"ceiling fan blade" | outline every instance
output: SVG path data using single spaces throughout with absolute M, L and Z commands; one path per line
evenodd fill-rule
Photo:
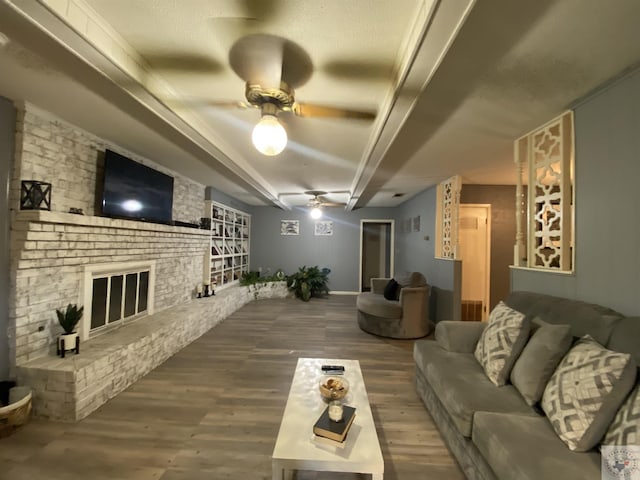
M 244 0 L 241 2 L 249 18 L 255 18 L 264 21 L 268 21 L 276 17 L 280 11 L 280 0 Z
M 222 72 L 225 68 L 223 64 L 210 56 L 188 52 L 183 52 L 176 51 L 172 52 L 162 53 L 157 52 L 141 53 L 144 58 L 154 70 L 174 72 L 214 74 Z
M 314 104 L 300 103 L 296 102 L 293 106 L 292 111 L 296 116 L 305 117 L 328 118 L 347 118 L 367 120 L 373 120 L 376 116 L 375 112 L 369 111 L 362 111 L 333 107 L 322 106 Z
M 176 108 L 185 107 L 197 109 L 200 108 L 206 108 L 210 107 L 223 108 L 252 109 L 256 107 L 246 102 L 230 100 L 212 100 L 204 98 L 176 98 L 163 101 L 168 105 Z

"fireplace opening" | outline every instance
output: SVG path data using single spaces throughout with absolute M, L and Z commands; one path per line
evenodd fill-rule
M 149 311 L 153 303 L 152 299 L 155 268 L 155 264 L 137 262 L 128 264 L 110 265 L 97 265 L 85 267 L 85 319 L 84 328 L 85 338 L 105 330 L 152 313 Z

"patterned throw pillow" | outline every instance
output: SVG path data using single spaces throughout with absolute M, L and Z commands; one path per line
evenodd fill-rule
M 637 385 L 630 395 L 620 408 L 617 413 L 606 434 L 603 441 L 603 445 L 627 445 L 640 446 L 640 385 Z
M 594 447 L 601 440 L 616 412 L 635 383 L 636 367 L 629 354 L 624 354 L 608 350 L 587 335 L 578 341 L 562 360 L 547 385 L 542 400 L 542 407 L 559 437 L 573 451 L 586 451 Z
M 482 366 L 488 378 L 497 386 L 505 385 L 514 364 L 525 344 L 529 334 L 529 322 L 525 320 L 524 314 L 512 309 L 501 301 L 492 311 L 487 326 L 483 332 L 474 352 L 475 357 Z

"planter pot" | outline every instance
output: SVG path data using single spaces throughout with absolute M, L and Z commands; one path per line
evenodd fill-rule
M 57 346 L 57 354 L 64 358 L 67 351 L 75 351 L 76 354 L 79 354 L 80 339 L 76 331 L 72 333 L 60 335 L 58 339 Z
M 31 411 L 32 403 L 32 394 L 30 389 L 26 387 L 15 387 L 10 390 L 10 401 L 9 405 L 0 408 L 0 437 L 4 437 L 9 435 L 22 425 L 27 422 Z

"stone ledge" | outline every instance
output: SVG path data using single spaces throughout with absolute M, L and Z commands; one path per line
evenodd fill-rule
M 31 386 L 33 393 L 33 410 L 35 416 L 64 421 L 76 421 L 85 417 L 203 334 L 250 301 L 271 298 L 283 298 L 289 296 L 285 282 L 274 282 L 260 285 L 256 288 L 236 286 L 230 287 L 211 297 L 194 300 L 156 313 L 82 343 L 79 356 L 69 352 L 65 359 L 52 356 L 44 356 L 17 366 L 18 384 Z
M 134 230 L 172 233 L 177 232 L 190 234 L 200 236 L 207 236 L 211 234 L 208 230 L 152 223 L 133 220 L 117 219 L 106 217 L 73 214 L 53 211 L 33 210 L 23 211 L 15 211 L 13 221 L 14 229 L 20 230 L 19 226 L 16 222 L 24 222 L 47 223 L 59 225 L 69 225 L 84 226 L 102 228 L 112 228 Z

